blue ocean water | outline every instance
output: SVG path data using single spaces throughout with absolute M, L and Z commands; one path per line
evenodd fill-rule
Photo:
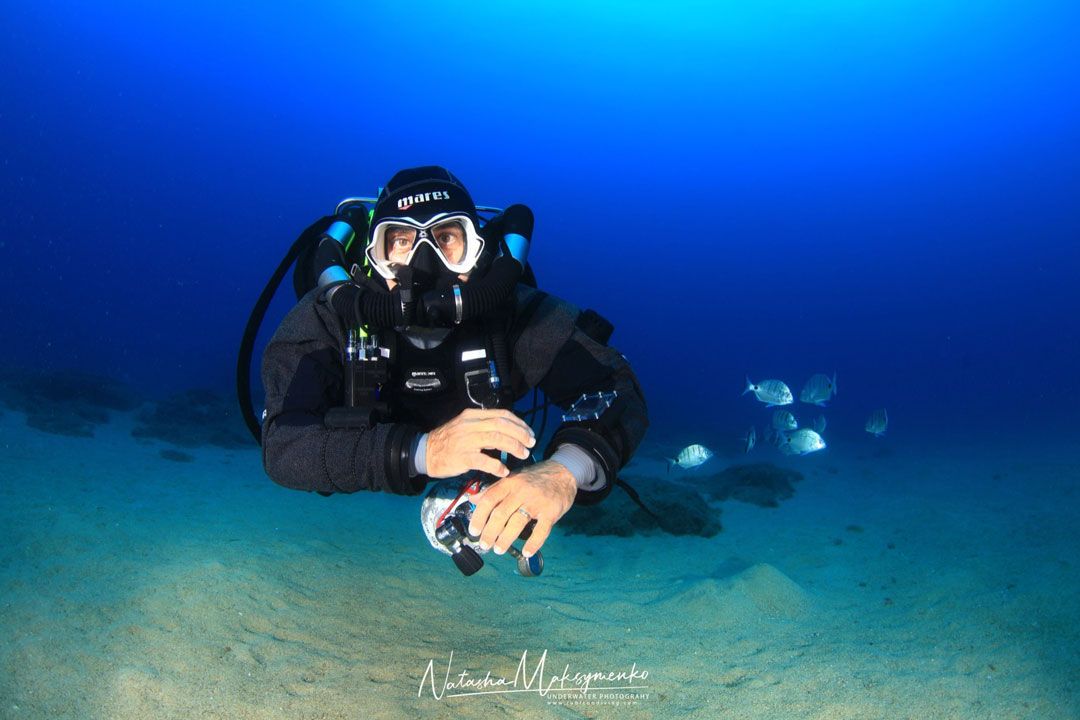
M 770 415 L 742 392 L 745 379 L 784 378 L 796 393 L 813 372 L 837 373 L 839 393 L 828 410 L 830 448 L 806 468 L 870 457 L 935 457 L 938 468 L 991 456 L 1023 466 L 1054 461 L 1053 488 L 1032 507 L 1075 504 L 1075 413 L 1080 394 L 1080 77 L 1080 7 L 1070 2 L 995 2 L 543 3 L 308 3 L 290 6 L 198 2 L 6 3 L 0 11 L 0 286 L 4 368 L 88 372 L 115 379 L 151 400 L 199 387 L 229 397 L 243 324 L 267 278 L 298 233 L 349 195 L 374 195 L 397 169 L 434 163 L 452 169 L 482 205 L 526 203 L 537 215 L 530 261 L 542 288 L 613 321 L 613 343 L 634 365 L 648 400 L 651 424 L 638 472 L 693 441 L 717 448 L 717 464 L 738 462 L 739 436 L 752 423 L 762 431 Z M 939 491 L 967 498 L 1016 491 L 999 477 L 988 490 L 941 469 Z M 1057 686 L 1063 718 L 1076 711 L 1076 655 Z M 259 336 L 259 351 L 295 298 L 285 283 Z M 877 407 L 888 408 L 891 428 L 881 444 L 862 431 L 865 418 Z M 250 478 L 262 472 L 256 452 L 229 460 Z M 32 466 L 34 453 L 10 453 L 11 466 Z M 7 559 L 12 577 L 26 568 L 17 552 Z M 5 423 L 22 429 L 22 414 L 9 408 Z M 0 714 L 16 717 L 8 687 Z M 46 435 L 27 443 L 49 455 Z M 58 438 L 55 453 L 77 452 Z M 796 406 L 804 423 L 818 413 Z M 1075 581 L 1074 554 L 1063 574 Z

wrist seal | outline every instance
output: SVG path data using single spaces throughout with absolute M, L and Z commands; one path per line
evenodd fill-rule
M 549 459 L 560 445 L 571 444 L 584 450 L 591 455 L 603 471 L 607 481 L 602 488 L 594 491 L 579 489 L 574 503 L 580 505 L 590 505 L 600 502 L 610 493 L 616 483 L 618 470 L 621 466 L 619 455 L 607 440 L 601 435 L 580 425 L 566 425 L 557 430 L 544 453 L 544 459 Z
M 417 436 L 421 431 L 414 426 L 403 424 L 393 424 L 387 439 L 387 450 L 385 458 L 385 472 L 390 491 L 396 494 L 407 495 L 418 495 L 423 491 L 428 479 L 425 475 L 410 476 L 412 446 Z

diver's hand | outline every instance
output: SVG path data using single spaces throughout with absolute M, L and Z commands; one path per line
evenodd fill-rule
M 484 488 L 473 500 L 476 506 L 473 512 L 469 528 L 470 536 L 480 535 L 480 542 L 486 547 L 494 547 L 495 554 L 502 554 L 519 536 L 530 519 L 536 519 L 536 524 L 524 546 L 523 554 L 530 558 L 545 542 L 553 526 L 572 506 L 577 493 L 577 482 L 567 468 L 558 462 L 546 460 L 527 467 Z M 523 508 L 530 514 L 531 518 L 519 512 L 517 508 Z
M 466 409 L 457 416 L 429 433 L 426 450 L 426 468 L 428 477 L 443 478 L 453 477 L 474 470 L 491 474 L 497 477 L 505 477 L 509 471 L 502 462 L 483 453 L 484 449 L 491 449 L 525 459 L 529 456 L 529 450 L 536 442 L 533 431 L 526 422 L 508 410 Z

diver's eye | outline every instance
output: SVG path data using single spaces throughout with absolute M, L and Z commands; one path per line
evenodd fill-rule
M 456 220 L 450 220 L 434 227 L 431 233 L 437 243 L 444 244 L 459 242 L 464 242 L 465 236 L 465 232 L 460 223 Z
M 443 247 L 451 246 L 457 243 L 464 242 L 464 231 L 459 222 L 452 221 L 435 227 L 432 232 L 433 236 L 438 244 Z
M 410 241 L 414 240 L 416 236 L 416 230 L 412 228 L 401 226 L 394 226 L 387 229 L 385 235 L 386 239 L 391 242 L 397 242 L 399 239 L 404 238 Z

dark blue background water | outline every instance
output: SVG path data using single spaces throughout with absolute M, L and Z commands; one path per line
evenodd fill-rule
M 372 194 L 400 167 L 441 163 L 460 176 L 481 204 L 528 203 L 538 216 L 531 260 L 544 289 L 607 315 L 618 326 L 613 342 L 630 358 L 645 385 L 658 440 L 698 433 L 733 433 L 765 415 L 741 392 L 744 376 L 786 378 L 795 391 L 813 371 L 839 372 L 836 416 L 857 432 L 872 407 L 888 406 L 895 433 L 1064 433 L 1075 424 L 1080 311 L 1080 12 L 1074 2 L 585 3 L 472 3 L 457 12 L 440 3 L 308 3 L 291 10 L 201 2 L 151 9 L 133 1 L 84 7 L 54 3 L 5 3 L 0 13 L 0 285 L 5 364 L 92 369 L 119 377 L 154 396 L 197 385 L 230 392 L 237 345 L 251 304 L 297 233 L 347 195 Z M 286 285 L 262 340 L 293 299 Z

